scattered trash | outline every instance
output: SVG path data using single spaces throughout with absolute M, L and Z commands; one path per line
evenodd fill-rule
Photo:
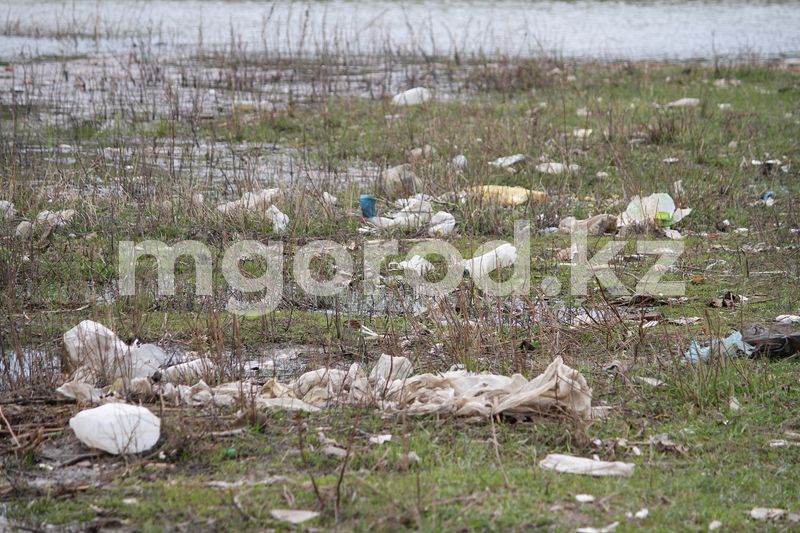
M 743 353 L 748 356 L 754 352 L 755 348 L 747 343 L 743 342 L 741 332 L 736 331 L 724 339 L 720 338 L 712 339 L 711 344 L 707 347 L 701 347 L 698 342 L 692 341 L 690 347 L 685 354 L 685 358 L 694 363 L 707 361 L 713 355 L 718 355 L 724 358 L 731 358 Z
M 584 220 L 578 220 L 574 217 L 567 217 L 561 220 L 559 224 L 559 230 L 565 233 L 570 234 L 578 232 L 583 232 L 593 236 L 599 236 L 609 233 L 615 233 L 617 230 L 617 217 L 609 214 L 599 214 Z
M 347 456 L 347 450 L 337 446 L 331 445 L 322 448 L 322 453 L 327 456 L 335 458 L 343 458 Z
M 581 107 L 583 108 L 578 108 L 576 111 L 576 115 L 581 118 L 586 118 L 590 116 L 591 116 L 591 112 L 585 107 Z
M 338 205 L 338 198 L 332 194 L 326 191 L 325 190 L 322 194 L 322 200 L 324 204 L 330 206 L 334 206 Z
M 272 205 L 266 210 L 265 214 L 266 218 L 272 222 L 274 231 L 279 234 L 283 234 L 289 226 L 289 217 L 278 209 L 276 205 Z
M 660 380 L 653 378 L 641 376 L 638 376 L 633 379 L 637 382 L 645 384 L 654 387 L 658 387 L 664 384 L 664 382 Z
M 319 512 L 304 510 L 292 510 L 274 509 L 270 511 L 270 516 L 274 519 L 296 525 L 301 524 L 316 518 L 319 516 Z
M 679 325 L 689 325 L 699 323 L 702 321 L 701 317 L 692 316 L 694 317 L 685 317 L 674 319 L 669 319 L 668 322 L 672 324 Z
M 734 412 L 739 412 L 741 409 L 741 405 L 739 401 L 736 397 L 731 397 L 729 401 L 729 409 Z
M 468 165 L 468 161 L 465 155 L 459 154 L 452 158 L 451 162 L 454 168 L 461 170 L 466 169 Z
M 783 518 L 786 515 L 787 511 L 783 509 L 775 508 L 762 508 L 758 507 L 752 509 L 749 513 L 750 517 L 756 520 L 775 520 Z
M 508 243 L 499 246 L 495 249 L 482 255 L 464 261 L 463 267 L 472 277 L 476 283 L 495 270 L 512 266 L 517 258 L 517 248 Z
M 623 228 L 632 228 L 636 230 L 659 229 L 663 230 L 676 224 L 691 213 L 691 208 L 678 209 L 672 197 L 666 193 L 655 193 L 643 198 L 635 195 L 628 205 L 625 212 L 618 217 L 618 227 Z
M 515 154 L 504 157 L 500 157 L 488 163 L 491 166 L 508 170 L 513 171 L 523 164 L 528 162 L 528 157 L 524 154 Z
M 27 221 L 23 221 L 18 224 L 15 230 L 15 236 L 22 239 L 26 239 L 30 238 L 33 232 L 34 228 L 33 224 Z
M 434 265 L 424 258 L 418 255 L 414 255 L 411 259 L 397 263 L 397 267 L 406 271 L 413 271 L 419 276 L 424 277 L 428 272 L 432 272 L 434 269 Z
M 539 164 L 535 167 L 538 172 L 547 174 L 556 175 L 579 170 L 580 166 L 576 164 L 565 164 L 558 162 L 547 162 Z
M 720 298 L 715 298 L 708 303 L 708 307 L 719 308 L 733 308 L 742 303 L 746 302 L 750 299 L 742 295 L 735 294 L 729 291 L 728 291 Z
M 414 172 L 410 164 L 402 164 L 384 170 L 381 175 L 381 184 L 386 193 L 391 195 L 404 194 L 414 194 L 422 191 L 423 185 L 422 181 Z
M 666 164 L 674 164 L 679 162 L 680 160 L 679 158 L 673 157 L 669 157 L 662 160 L 662 162 Z
M 408 156 L 411 161 L 418 161 L 424 158 L 430 157 L 436 154 L 436 151 L 431 145 L 427 144 L 422 147 L 415 148 L 409 151 Z
M 634 472 L 635 468 L 635 464 L 621 462 L 617 461 L 613 462 L 609 462 L 561 454 L 548 454 L 539 464 L 540 467 L 549 470 L 553 470 L 558 472 L 596 476 L 631 476 Z
M 74 209 L 65 209 L 67 210 L 53 211 L 46 210 L 39 213 L 35 220 L 35 224 L 41 226 L 54 228 L 55 227 L 61 227 L 70 224 L 77 213 Z
M 252 213 L 265 212 L 281 194 L 281 190 L 277 188 L 271 188 L 253 192 L 245 192 L 239 200 L 226 202 L 218 205 L 216 210 L 226 215 L 234 215 L 239 213 L 248 212 Z
M 685 454 L 689 451 L 687 447 L 676 443 L 670 439 L 668 433 L 661 433 L 648 438 L 648 444 L 655 447 L 657 450 L 662 451 L 673 452 L 681 454 Z
M 780 315 L 775 318 L 775 322 L 785 325 L 800 324 L 800 315 Z
M 718 88 L 737 87 L 741 85 L 741 81 L 737 79 L 727 79 L 721 78 L 714 81 L 714 86 Z
M 609 177 L 609 173 L 604 171 L 599 171 L 596 173 L 596 177 L 600 179 L 608 178 Z
M 0 219 L 4 219 L 8 220 L 16 216 L 17 212 L 12 202 L 4 200 L 0 200 Z
M 785 440 L 787 439 L 773 439 L 768 442 L 768 446 L 771 448 L 783 448 L 796 447 L 800 446 L 800 442 Z
M 536 191 L 520 187 L 514 187 L 498 185 L 484 185 L 471 187 L 464 189 L 461 194 L 478 198 L 482 201 L 497 204 L 506 207 L 511 207 L 531 202 L 535 204 L 540 203 L 544 203 L 547 199 L 547 193 L 542 191 Z
M 361 194 L 359 198 L 359 202 L 361 211 L 363 216 L 368 219 L 377 216 L 376 199 L 373 195 Z
M 92 448 L 97 448 L 112 454 L 139 453 L 148 450 L 154 446 L 160 437 L 160 419 L 153 414 L 146 408 L 122 403 L 109 403 L 102 406 L 82 411 L 70 419 L 69 424 L 79 440 L 84 444 Z
M 708 531 L 714 531 L 721 528 L 723 525 L 722 521 L 717 520 L 715 520 L 710 523 L 708 527 Z
M 646 519 L 649 515 L 649 510 L 646 508 L 644 508 L 632 514 L 630 513 L 626 513 L 626 516 L 628 516 L 628 518 L 635 518 L 641 520 Z
M 729 103 L 719 103 L 718 105 L 718 109 L 722 111 L 729 111 L 733 109 L 733 106 Z
M 589 129 L 575 128 L 577 129 L 573 129 L 573 136 L 579 139 L 584 139 L 588 138 L 592 135 L 593 131 L 593 129 Z
M 392 440 L 392 434 L 385 434 L 373 436 L 369 438 L 369 444 L 381 445 Z
M 418 105 L 432 100 L 433 94 L 431 90 L 423 87 L 417 87 L 407 90 L 394 96 L 391 102 L 395 105 L 404 106 Z
M 575 500 L 579 503 L 592 503 L 595 501 L 595 497 L 593 495 L 587 494 L 578 494 L 575 496 Z
M 760 326 L 754 325 L 746 328 L 743 337 L 743 341 L 748 345 L 753 348 L 751 355 L 756 356 L 777 358 L 788 357 L 800 352 L 800 331 L 789 332 L 785 331 L 776 331 Z M 777 326 L 780 330 L 785 328 Z
M 433 237 L 446 236 L 452 234 L 455 228 L 456 221 L 453 215 L 444 211 L 439 211 L 432 216 L 429 223 L 428 234 Z
M 611 533 L 615 531 L 619 526 L 619 522 L 613 522 L 613 523 L 601 528 L 589 527 L 584 527 L 576 529 L 576 533 Z
M 666 105 L 667 108 L 676 108 L 693 107 L 697 107 L 700 103 L 700 99 L 696 98 L 691 98 L 685 97 L 687 98 L 682 98 L 675 101 L 671 102 Z

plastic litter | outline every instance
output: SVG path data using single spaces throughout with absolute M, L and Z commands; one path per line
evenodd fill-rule
M 579 170 L 580 166 L 576 164 L 566 164 L 558 162 L 547 162 L 538 164 L 535 168 L 538 172 L 547 174 L 556 175 Z
M 270 511 L 270 515 L 273 519 L 297 525 L 297 524 L 301 524 L 316 518 L 319 516 L 319 512 L 304 510 L 294 510 L 274 509 Z
M 374 218 L 377 214 L 376 199 L 373 195 L 362 194 L 359 198 L 359 202 L 362 215 L 366 218 Z
M 69 225 L 77 213 L 74 209 L 65 209 L 67 210 L 53 211 L 45 210 L 38 214 L 35 220 L 36 225 L 47 227 L 59 227 Z
M 788 315 L 780 315 L 775 318 L 775 322 L 785 325 L 800 324 L 800 315 L 792 315 L 786 314 Z
M 276 205 L 272 205 L 265 211 L 265 216 L 272 222 L 274 231 L 279 234 L 283 233 L 287 230 L 289 223 L 289 217 L 278 209 Z
M 628 205 L 625 212 L 619 216 L 619 226 L 636 225 L 658 227 L 669 227 L 678 223 L 692 212 L 691 208 L 678 209 L 672 197 L 666 193 L 655 193 L 643 198 L 635 195 Z
M 21 221 L 17 226 L 15 230 L 15 236 L 22 239 L 28 239 L 33 233 L 34 225 L 27 221 Z
M 228 215 L 234 215 L 238 213 L 247 212 L 255 213 L 260 212 L 265 212 L 281 194 L 281 190 L 277 188 L 271 188 L 253 192 L 245 192 L 239 200 L 226 202 L 218 205 L 217 210 L 221 213 Z
M 414 255 L 411 259 L 397 263 L 397 267 L 406 271 L 414 271 L 417 275 L 422 276 L 434 270 L 434 265 L 424 258 L 418 255 Z
M 369 443 L 376 445 L 381 445 L 392 440 L 392 434 L 384 434 L 382 435 L 376 435 L 369 438 Z
M 454 168 L 461 170 L 465 169 L 468 165 L 468 161 L 465 155 L 459 154 L 452 158 L 451 162 Z
M 418 105 L 429 101 L 433 99 L 433 94 L 431 90 L 423 87 L 415 87 L 398 94 L 393 97 L 392 102 L 395 105 L 403 106 Z
M 708 531 L 714 531 L 721 528 L 723 524 L 720 520 L 715 520 L 710 523 L 709 522 Z
M 384 170 L 381 175 L 381 183 L 383 188 L 386 193 L 391 195 L 400 194 L 413 194 L 422 191 L 423 185 L 422 181 L 414 172 L 410 164 L 402 164 Z
M 109 403 L 102 406 L 82 411 L 69 420 L 70 426 L 80 441 L 87 446 L 99 449 L 115 455 L 121 454 L 140 453 L 150 449 L 156 444 L 160 435 L 160 419 L 144 407 L 120 403 Z
M 567 217 L 561 220 L 559 226 L 559 230 L 564 233 L 571 234 L 577 232 L 585 232 L 589 235 L 598 236 L 608 233 L 615 233 L 617 230 L 617 217 L 609 214 L 599 214 L 584 220 L 578 220 L 574 217 Z
M 576 529 L 576 533 L 612 533 L 617 529 L 620 524 L 619 522 L 614 522 L 606 526 L 600 528 L 590 527 L 584 527 Z
M 775 326 L 775 329 L 767 328 L 756 325 L 745 328 L 742 339 L 745 343 L 753 348 L 752 355 L 757 356 L 777 358 L 788 357 L 800 352 L 800 331 L 786 331 L 786 326 Z
M 437 211 L 431 218 L 429 223 L 428 234 L 433 237 L 442 236 L 447 236 L 453 233 L 455 228 L 456 220 L 452 214 L 444 211 Z
M 579 503 L 593 503 L 595 500 L 595 496 L 588 494 L 578 494 L 575 496 L 575 500 Z
M 490 273 L 498 269 L 512 266 L 517 258 L 517 248 L 508 243 L 504 243 L 493 250 L 482 255 L 464 261 L 464 268 L 472 277 L 476 283 Z
M 412 149 L 408 152 L 408 156 L 411 161 L 418 161 L 424 158 L 430 157 L 436 154 L 436 151 L 431 145 L 427 144 L 422 147 L 419 147 Z
M 529 160 L 529 157 L 523 154 L 516 154 L 509 156 L 501 157 L 493 161 L 489 162 L 489 165 L 495 167 L 513 171 L 517 168 L 525 163 Z
M 750 517 L 756 520 L 775 520 L 783 518 L 787 511 L 783 509 L 777 508 L 765 508 L 757 507 L 752 509 L 749 513 Z
M 697 107 L 700 103 L 700 99 L 694 98 L 685 97 L 674 101 L 667 104 L 666 107 L 669 108 Z
M 500 205 L 506 207 L 511 207 L 531 202 L 535 204 L 544 203 L 547 199 L 547 193 L 542 191 L 536 191 L 520 187 L 515 187 L 496 185 L 483 185 L 466 188 L 462 191 L 461 196 L 470 196 L 481 199 L 481 201 Z
M 579 139 L 584 139 L 588 138 L 592 135 L 593 131 L 593 129 L 585 129 L 577 128 L 572 131 L 573 136 Z
M 705 362 L 713 355 L 719 354 L 720 357 L 729 358 L 735 357 L 742 353 L 749 356 L 755 351 L 755 347 L 750 345 L 743 341 L 741 332 L 735 331 L 726 338 L 717 338 L 712 340 L 709 346 L 703 347 L 696 341 L 692 341 L 690 347 L 684 355 L 686 359 L 693 363 Z
M 0 200 L 0 219 L 4 219 L 8 220 L 16 216 L 17 212 L 12 202 L 4 200 Z
M 538 464 L 541 468 L 562 473 L 567 473 L 596 476 L 624 476 L 628 477 L 634 474 L 635 464 L 616 461 L 610 462 L 561 454 L 549 454 Z

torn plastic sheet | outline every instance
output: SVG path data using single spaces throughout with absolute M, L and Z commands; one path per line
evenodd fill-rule
M 750 356 L 754 352 L 755 348 L 743 341 L 741 332 L 736 331 L 724 339 L 720 338 L 712 339 L 710 345 L 706 347 L 702 347 L 697 341 L 693 341 L 685 354 L 685 358 L 693 363 L 704 362 L 708 360 L 712 355 L 718 354 L 722 357 L 728 358 L 735 357 L 741 353 Z
M 550 454 L 540 461 L 539 466 L 544 469 L 551 470 L 562 473 L 566 473 L 596 476 L 623 476 L 630 477 L 634 472 L 635 468 L 635 464 L 617 461 L 611 462 L 604 461 L 561 454 Z

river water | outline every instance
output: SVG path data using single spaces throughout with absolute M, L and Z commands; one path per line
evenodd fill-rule
M 470 0 L 371 1 L 265 2 L 242 0 L 5 0 L 0 7 L 0 58 L 15 59 L 26 56 L 121 53 L 144 49 L 148 53 L 179 53 L 234 46 L 244 51 L 317 55 L 331 51 L 340 55 L 384 53 L 389 50 L 401 53 L 535 56 L 545 53 L 585 59 L 641 59 L 682 60 L 720 56 L 797 57 L 800 53 L 800 1 L 620 1 L 588 0 L 566 1 Z

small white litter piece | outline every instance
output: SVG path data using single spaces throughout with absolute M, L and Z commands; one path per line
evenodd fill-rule
M 28 221 L 21 221 L 17 226 L 15 230 L 15 236 L 22 239 L 28 239 L 32 235 L 33 231 L 33 225 Z
M 729 103 L 719 103 L 718 105 L 718 109 L 722 111 L 729 111 L 733 109 L 732 105 Z
M 239 200 L 226 202 L 218 205 L 216 210 L 227 215 L 232 215 L 243 212 L 249 212 L 254 213 L 266 211 L 281 194 L 281 190 L 277 188 L 271 188 L 253 192 L 245 192 Z
M 800 324 L 800 316 L 796 315 L 792 315 L 786 314 L 788 315 L 780 315 L 775 318 L 775 322 L 783 325 Z
M 717 520 L 715 520 L 710 523 L 708 527 L 708 531 L 714 531 L 721 528 L 723 525 L 722 521 Z
M 405 106 L 417 105 L 425 103 L 433 99 L 433 94 L 431 90 L 423 87 L 416 87 L 398 94 L 393 97 L 392 102 L 394 105 Z
M 668 108 L 676 108 L 697 107 L 700 103 L 700 99 L 696 98 L 692 98 L 686 97 L 687 98 L 682 98 L 669 103 L 665 106 Z
M 558 162 L 545 162 L 536 166 L 536 170 L 541 173 L 556 175 L 572 172 L 579 170 L 580 166 L 576 164 L 566 164 Z
M 521 154 L 515 154 L 510 156 L 501 157 L 493 161 L 489 162 L 489 165 L 494 167 L 506 169 L 511 169 L 515 168 L 524 163 L 528 161 L 528 156 Z
M 468 161 L 465 155 L 459 154 L 452 158 L 451 162 L 454 168 L 460 170 L 466 169 L 468 165 Z
M 381 435 L 376 435 L 369 438 L 369 443 L 376 445 L 381 445 L 392 440 L 392 434 L 383 434 Z
M 589 138 L 592 134 L 593 133 L 593 129 L 587 129 L 577 128 L 572 131 L 573 136 L 579 139 L 585 139 Z
M 504 243 L 495 249 L 480 256 L 469 259 L 464 261 L 464 269 L 472 276 L 473 280 L 477 282 L 482 279 L 490 273 L 498 269 L 512 266 L 517 258 L 517 248 L 508 243 Z
M 621 462 L 617 461 L 613 462 L 609 462 L 561 454 L 549 454 L 538 464 L 541 468 L 562 473 L 567 473 L 596 476 L 631 476 L 634 472 L 635 468 L 635 464 Z
M 283 234 L 287 230 L 289 223 L 289 217 L 278 209 L 276 205 L 271 205 L 265 212 L 265 216 L 272 222 L 274 231 L 279 234 Z
M 601 528 L 589 527 L 584 527 L 576 529 L 576 533 L 611 533 L 615 531 L 619 526 L 619 522 L 614 522 L 608 525 Z
M 755 520 L 765 521 L 768 520 L 777 520 L 782 518 L 786 515 L 787 511 L 783 509 L 777 508 L 763 508 L 757 507 L 749 511 L 749 516 Z
M 54 227 L 60 227 L 69 225 L 77 213 L 74 209 L 65 209 L 67 210 L 53 211 L 45 210 L 38 214 L 35 220 L 36 225 Z
M 12 202 L 4 200 L 0 200 L 0 219 L 10 219 L 16 216 L 17 212 Z
M 452 214 L 444 211 L 437 211 L 431 218 L 428 229 L 428 234 L 433 237 L 446 236 L 452 234 L 455 228 L 456 220 Z
M 578 494 L 575 496 L 575 500 L 579 503 L 592 503 L 596 500 L 595 496 L 588 494 Z
M 654 378 L 641 376 L 638 376 L 633 379 L 637 382 L 648 385 L 654 387 L 658 387 L 664 384 L 664 382 L 660 380 Z
M 322 200 L 325 205 L 334 206 L 338 205 L 338 198 L 332 194 L 326 191 L 327 192 L 323 192 L 322 196 Z
M 69 424 L 77 437 L 86 446 L 99 449 L 115 455 L 124 454 L 141 453 L 153 447 L 160 437 L 160 419 L 146 408 L 122 403 L 109 403 L 102 406 L 82 411 L 70 419 Z
M 680 162 L 680 159 L 675 157 L 669 157 L 663 159 L 662 162 L 666 164 L 674 164 Z
M 425 258 L 415 254 L 413 257 L 405 261 L 397 263 L 397 267 L 407 272 L 410 271 L 414 272 L 421 277 L 434 270 L 434 265 Z
M 301 524 L 316 518 L 319 516 L 319 512 L 304 510 L 292 510 L 274 509 L 270 511 L 271 517 L 276 520 L 290 523 L 296 525 Z

